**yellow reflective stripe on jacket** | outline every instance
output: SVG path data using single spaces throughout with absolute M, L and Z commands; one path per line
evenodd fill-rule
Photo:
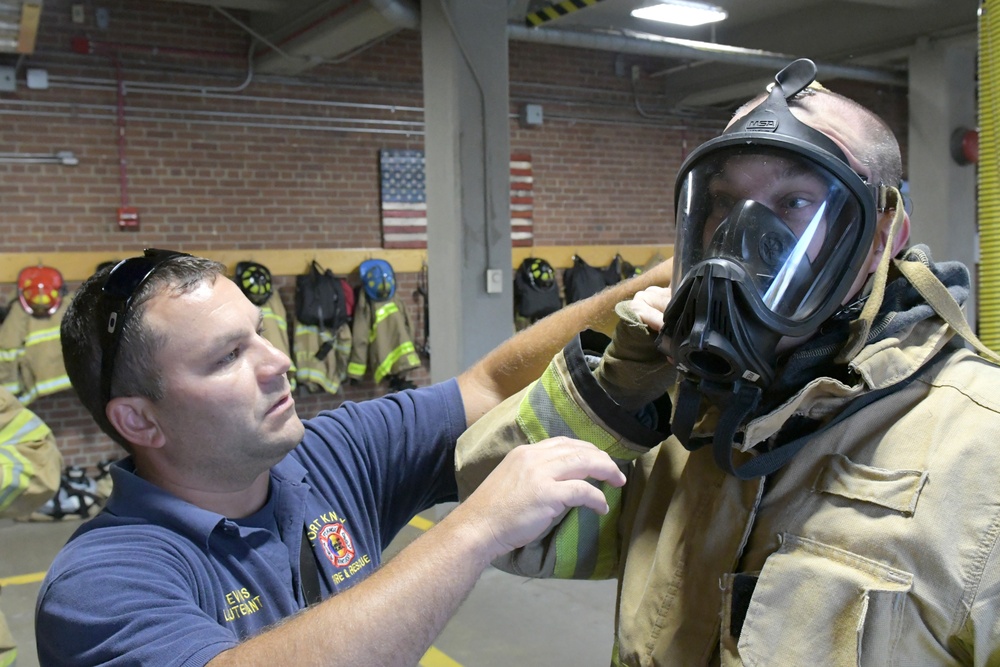
M 553 576 L 561 578 L 607 578 L 615 573 L 618 552 L 617 523 L 621 510 L 621 489 L 603 483 L 593 482 L 603 492 L 611 511 L 602 516 L 588 509 L 573 508 L 555 530 L 553 535 L 556 552 Z M 572 398 L 555 363 L 550 365 L 543 375 L 524 396 L 518 410 L 517 422 L 531 443 L 535 443 L 550 437 L 565 436 L 590 441 L 620 462 L 633 460 L 637 454 L 623 447 L 616 437 L 594 422 L 590 417 Z
M 348 365 L 348 374 L 351 376 L 362 376 L 366 373 L 367 367 L 365 364 L 353 362 Z
M 43 439 L 51 433 L 50 428 L 30 410 L 20 409 L 17 413 L 0 431 L 0 444 L 5 445 Z
M 404 356 L 408 354 L 414 354 L 414 359 L 408 360 L 412 363 L 419 364 L 419 359 L 415 358 L 415 348 L 411 340 L 403 343 L 389 353 L 383 362 L 374 370 L 374 378 L 375 382 L 380 382 L 392 369 L 395 364 Z
M 314 383 L 323 388 L 326 392 L 336 394 L 339 390 L 341 383 L 330 378 L 322 371 L 314 368 L 303 367 L 296 370 L 296 378 L 298 382 L 305 383 Z
M 377 330 L 381 322 L 390 316 L 398 312 L 398 308 L 395 302 L 391 301 L 379 307 L 376 311 L 373 323 L 369 333 L 369 343 L 374 342 L 377 336 Z
M 29 332 L 24 341 L 24 347 L 26 348 L 31 346 L 59 340 L 60 336 L 60 328 L 56 326 Z
M 66 390 L 71 388 L 71 382 L 66 374 L 48 380 L 37 382 L 26 392 L 18 396 L 18 399 L 21 403 L 26 405 L 41 396 L 44 396 Z
M 30 461 L 24 457 L 12 446 L 0 446 L 0 513 L 10 506 L 28 487 L 35 473 L 34 468 Z
M 16 445 L 23 442 L 42 440 L 51 434 L 49 427 L 30 410 L 20 410 L 0 431 L 0 484 L 0 514 L 28 489 L 36 470 L 32 463 L 17 451 Z
M 277 314 L 270 308 L 266 307 L 262 307 L 261 312 L 263 319 L 275 322 L 279 329 L 283 332 L 287 332 L 287 323 L 285 318 Z

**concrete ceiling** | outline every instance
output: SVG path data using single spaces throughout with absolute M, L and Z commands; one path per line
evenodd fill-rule
M 525 33 L 525 16 L 539 13 L 552 4 L 544 0 L 507 0 L 512 39 L 557 37 L 553 32 L 605 39 L 610 37 L 649 44 L 649 37 L 668 38 L 674 46 L 690 39 L 700 48 L 709 43 L 736 48 L 739 56 L 715 57 L 693 49 L 676 47 L 647 59 L 643 75 L 661 80 L 664 89 L 686 104 L 713 104 L 746 96 L 772 77 L 775 69 L 765 56 L 809 57 L 818 62 L 823 77 L 823 66 L 891 73 L 904 82 L 908 49 L 921 39 L 976 39 L 978 0 L 712 0 L 729 13 L 728 19 L 711 27 L 682 28 L 631 18 L 631 9 L 653 3 L 657 0 L 601 0 L 547 21 Z M 240 25 L 265 45 L 258 48 L 255 66 L 260 73 L 300 74 L 315 66 L 349 56 L 353 51 L 401 30 L 419 28 L 419 4 L 411 0 L 169 0 L 212 6 Z

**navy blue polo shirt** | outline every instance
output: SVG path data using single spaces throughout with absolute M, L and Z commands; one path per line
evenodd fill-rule
M 324 597 L 345 589 L 368 577 L 380 564 L 382 550 L 413 515 L 437 503 L 455 499 L 454 444 L 465 427 L 464 409 L 456 381 L 340 407 L 304 421 L 306 430 L 302 443 L 270 471 L 270 492 L 266 506 L 251 516 L 236 521 L 189 504 L 136 476 L 130 458 L 113 467 L 113 492 L 104 511 L 81 527 L 57 556 L 43 583 L 36 611 L 36 635 L 41 665 L 119 664 L 198 665 L 304 607 L 299 584 L 299 550 L 305 533 L 316 556 Z

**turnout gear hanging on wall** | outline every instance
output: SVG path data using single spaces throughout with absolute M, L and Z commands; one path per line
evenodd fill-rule
M 516 314 L 532 321 L 540 319 L 562 308 L 562 303 L 554 269 L 548 261 L 535 257 L 527 257 L 521 263 L 514 275 L 514 292 Z
M 292 388 L 296 388 L 297 369 L 296 360 L 292 350 L 287 312 L 279 293 L 275 291 L 269 298 L 259 305 L 263 319 L 263 337 L 278 349 L 290 357 L 292 364 L 288 372 L 289 380 Z
M 333 348 L 333 340 L 337 337 L 340 327 L 351 320 L 353 308 L 353 292 L 343 279 L 336 276 L 331 270 L 322 268 L 315 260 L 311 262 L 309 273 L 296 277 L 295 310 L 296 322 L 325 330 L 329 335 L 325 341 L 326 345 L 321 345 L 316 353 L 318 361 L 323 361 Z
M 337 331 L 332 333 L 325 328 L 303 324 L 296 322 L 294 326 L 294 359 L 297 383 L 311 393 L 323 391 L 332 394 L 338 393 L 347 375 L 348 362 L 352 347 L 351 325 L 346 323 L 341 325 Z
M 20 403 L 15 396 L 5 389 L 0 388 L 0 516 L 15 517 L 27 514 L 50 499 L 60 486 L 60 474 L 62 467 L 62 457 L 50 428 L 36 415 Z
M 352 332 L 353 340 L 347 374 L 352 380 L 361 380 L 369 371 L 377 384 L 389 376 L 399 376 L 422 365 L 412 340 L 411 327 L 405 306 L 398 297 L 384 301 L 370 301 L 365 291 L 361 290 L 358 295 Z
M 288 373 L 292 389 L 296 386 L 296 368 L 295 359 L 292 353 L 286 310 L 279 293 L 274 289 L 270 270 L 262 264 L 251 261 L 240 261 L 236 265 L 233 279 L 251 302 L 260 307 L 263 320 L 262 336 L 275 347 L 291 358 L 292 364 Z
M 56 311 L 48 317 L 38 317 L 28 314 L 22 306 L 12 308 L 0 327 L 0 385 L 15 395 L 21 403 L 28 404 L 39 397 L 70 389 L 71 385 L 65 370 L 60 341 L 60 326 L 62 318 L 72 298 L 72 293 L 62 298 Z
M 566 269 L 563 274 L 563 284 L 565 295 L 565 300 L 567 305 L 586 298 L 598 293 L 606 287 L 621 281 L 620 266 L 617 260 L 613 261 L 609 267 L 602 268 L 594 267 L 578 256 L 574 255 L 572 267 Z
M 59 488 L 62 457 L 50 428 L 31 411 L 27 409 L 8 391 L 0 388 L 0 518 L 20 517 L 28 514 L 51 498 Z M 0 611 L 0 665 L 12 665 L 17 656 L 17 647 L 2 611 Z

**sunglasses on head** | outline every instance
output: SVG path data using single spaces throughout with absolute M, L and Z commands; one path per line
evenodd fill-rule
M 102 396 L 106 405 L 111 397 L 111 386 L 115 360 L 120 342 L 121 334 L 134 299 L 142 287 L 164 263 L 176 257 L 191 256 L 186 253 L 175 251 L 150 248 L 144 250 L 144 255 L 123 260 L 114 266 L 109 273 L 101 290 L 101 295 L 107 311 L 106 325 L 100 330 L 102 353 L 101 384 Z

